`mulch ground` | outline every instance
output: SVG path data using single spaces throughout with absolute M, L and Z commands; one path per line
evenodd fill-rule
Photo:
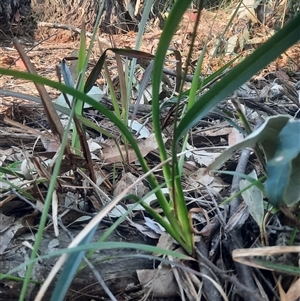
M 232 259 L 228 260 L 230 247 L 223 245 L 223 232 L 220 222 L 216 222 L 218 214 L 215 206 L 229 195 L 232 187 L 232 176 L 219 175 L 214 178 L 203 175 L 203 169 L 226 147 L 239 139 L 239 134 L 226 123 L 222 117 L 213 113 L 193 130 L 192 137 L 189 141 L 189 146 L 203 150 L 207 153 L 193 153 L 185 162 L 185 175 L 183 181 L 187 196 L 187 200 L 204 209 L 208 212 L 211 223 L 216 225 L 213 233 L 206 236 L 205 247 L 197 240 L 197 247 L 206 250 L 208 259 L 222 269 L 227 270 L 232 269 Z M 33 83 L 22 79 L 4 76 L 0 76 L 0 165 L 4 167 L 15 162 L 22 162 L 28 156 L 49 150 L 33 131 L 29 131 L 27 127 L 42 132 L 49 127 L 41 104 L 23 99 L 12 94 L 6 95 L 5 91 L 27 94 L 39 98 L 39 95 Z M 187 73 L 192 76 L 203 47 L 207 42 L 207 48 L 201 72 L 202 76 L 208 76 L 236 57 L 244 58 L 265 41 L 268 35 L 273 34 L 271 25 L 276 23 L 276 13 L 266 26 L 251 23 L 248 18 L 236 18 L 228 32 L 224 31 L 230 19 L 230 12 L 203 10 L 194 46 L 194 50 Z M 299 118 L 300 62 L 300 44 L 298 43 L 282 55 L 239 90 L 239 97 L 243 98 L 251 120 L 270 115 L 285 114 Z M 20 39 L 25 50 L 39 75 L 58 81 L 57 68 L 63 58 L 74 56 L 75 52 L 79 47 L 78 33 L 60 28 L 50 28 L 41 23 L 34 42 Z M 102 177 L 101 184 L 103 191 L 111 197 L 117 195 L 117 191 L 131 184 L 141 173 L 139 166 L 133 163 L 124 167 L 118 155 L 104 158 L 95 153 L 95 168 L 98 172 L 98 178 Z M 0 189 L 0 204 L 1 214 L 15 218 L 18 222 L 19 227 L 13 229 L 14 233 L 27 233 L 28 229 L 37 225 L 37 213 L 14 194 Z M 174 37 L 170 47 L 179 51 L 184 65 L 190 46 L 196 14 L 192 11 L 187 11 Z M 270 245 L 287 244 L 294 225 L 283 215 L 279 214 L 268 222 L 268 233 L 270 237 Z M 10 40 L 0 42 L 0 67 L 26 71 L 25 66 Z M 135 48 L 137 32 L 129 32 L 125 34 L 111 35 L 100 33 L 98 37 L 102 48 L 114 47 L 123 48 Z M 64 220 L 69 224 L 76 222 L 78 218 L 99 210 L 104 205 L 99 203 L 90 195 L 88 206 L 81 206 L 78 200 L 78 207 Z M 150 24 L 143 38 L 141 50 L 155 54 L 161 32 L 159 28 Z M 78 194 L 80 200 L 83 195 L 80 189 L 84 184 L 83 178 L 64 179 L 69 187 L 63 190 L 60 196 L 64 201 L 60 214 L 64 215 L 67 207 L 67 194 Z M 249 248 L 258 246 L 259 230 L 249 216 L 243 227 L 245 247 Z M 151 239 L 158 239 L 159 235 L 153 229 L 146 226 L 142 214 L 136 213 L 130 222 L 125 222 L 126 229 L 143 229 Z M 96 112 L 86 109 L 86 115 L 108 130 L 116 130 L 105 118 Z M 114 54 L 108 53 L 107 62 L 116 89 L 118 89 L 118 78 Z M 265 293 L 269 296 L 278 297 L 277 293 L 272 294 L 273 279 L 271 275 L 258 273 L 258 277 L 266 279 Z M 160 161 L 155 146 L 151 145 L 146 157 L 153 167 Z M 193 213 L 196 228 L 204 235 L 206 220 L 201 214 Z M 100 56 L 100 51 L 96 40 L 87 70 L 93 68 Z M 9 240 L 4 230 L 1 235 L 6 237 L 6 248 L 1 248 L 1 255 L 5 255 L 12 247 L 13 238 L 18 241 L 18 236 L 12 235 Z M 250 153 L 248 166 L 243 172 L 247 172 L 254 168 L 259 174 L 260 168 L 254 155 Z M 100 143 L 92 130 L 89 137 L 104 147 L 103 154 L 111 141 L 106 138 Z M 235 170 L 240 157 L 237 156 L 227 163 L 226 170 Z M 106 93 L 106 79 L 101 74 L 96 83 Z M 52 99 L 58 98 L 60 92 L 52 88 L 45 87 Z M 30 192 L 44 197 L 47 190 L 43 187 L 37 192 L 30 186 Z M 136 188 L 141 196 L 149 191 L 145 182 L 141 187 Z M 291 286 L 292 280 L 288 276 L 283 284 L 286 290 Z M 144 103 L 145 109 L 139 116 L 142 121 L 149 107 Z M 231 105 L 224 101 L 222 108 L 232 110 Z M 168 62 L 166 66 L 175 72 L 174 64 Z M 164 134 L 168 135 L 171 125 L 167 124 Z M 7 229 L 11 228 L 15 220 L 7 222 Z M 297 261 L 297 257 L 279 260 Z M 174 83 L 174 77 L 168 75 L 170 83 Z M 42 206 L 40 199 L 35 205 Z M 233 47 L 228 45 L 229 40 L 233 43 Z M 141 80 L 141 73 L 135 76 Z M 239 42 L 247 36 L 243 43 Z M 115 167 L 116 175 L 112 172 Z M 148 129 L 151 133 L 151 124 Z

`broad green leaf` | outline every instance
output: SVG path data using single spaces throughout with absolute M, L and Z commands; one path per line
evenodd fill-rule
M 261 231 L 262 229 L 264 216 L 263 195 L 262 191 L 256 186 L 254 185 L 242 192 L 242 196 L 244 200 L 248 207 L 249 212 L 258 225 Z M 241 190 L 245 189 L 248 186 L 252 183 L 246 179 L 241 179 L 239 185 Z M 255 180 L 258 180 L 255 170 L 254 170 L 247 176 L 249 176 Z
M 268 178 L 265 184 L 265 190 L 271 204 L 277 208 L 279 207 L 281 202 L 284 201 L 288 205 L 292 205 L 296 203 L 300 200 L 300 170 L 299 166 L 300 158 L 300 121 L 291 119 L 285 126 L 279 134 L 277 141 L 276 151 L 273 157 L 267 163 L 267 168 Z
M 285 203 L 289 206 L 290 206 L 299 202 L 300 200 L 300 153 L 291 163 L 292 167 L 292 171 L 290 177 L 288 185 L 285 192 L 284 199 Z
M 257 143 L 261 143 L 267 159 L 267 168 L 268 178 L 265 184 L 265 190 L 270 202 L 274 207 L 278 208 L 283 201 L 290 206 L 300 201 L 300 141 L 299 137 L 300 131 L 300 121 L 292 120 L 289 116 L 280 115 L 272 117 L 269 117 L 263 125 L 239 143 L 229 148 L 218 157 L 209 167 L 209 170 L 216 169 L 226 161 L 228 160 L 233 152 L 246 147 L 254 147 Z

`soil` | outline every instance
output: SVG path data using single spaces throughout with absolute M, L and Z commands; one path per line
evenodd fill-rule
M 207 47 L 201 74 L 206 77 L 211 74 L 230 61 L 238 55 L 243 59 L 265 40 L 270 28 L 261 24 L 252 24 L 247 20 L 235 20 L 230 30 L 223 34 L 231 16 L 231 10 L 210 11 L 204 9 L 202 12 L 200 25 L 197 32 L 194 49 L 188 69 L 188 74 L 192 76 L 196 67 L 197 61 L 206 42 Z M 58 80 L 57 68 L 63 59 L 76 56 L 75 52 L 79 47 L 79 33 L 71 29 L 53 28 L 52 24 L 45 24 L 37 22 L 34 39 L 26 34 L 18 38 L 31 61 L 34 65 L 38 74 L 53 80 Z M 13 96 L 7 96 L 0 91 L 0 131 L 8 131 L 9 125 L 3 121 L 4 116 L 13 121 L 39 130 L 48 127 L 47 121 L 41 104 L 27 101 Z M 300 43 L 290 49 L 257 75 L 257 79 L 270 74 L 276 78 L 283 77 L 293 81 L 293 76 L 300 73 Z M 151 269 L 154 263 L 146 260 L 132 262 L 124 266 L 122 260 L 111 263 L 114 268 L 111 273 L 106 274 L 113 291 L 117 295 L 132 283 L 126 277 L 132 277 L 134 285 L 138 285 L 135 269 Z M 170 47 L 177 50 L 181 53 L 184 67 L 191 42 L 192 34 L 196 16 L 195 11 L 189 10 L 185 15 L 174 37 Z M 125 33 L 120 33 L 112 35 L 100 31 L 97 36 L 103 50 L 110 47 L 121 48 L 134 48 L 137 38 L 137 32 L 132 30 Z M 26 68 L 13 45 L 12 40 L 8 38 L 0 41 L 0 67 L 16 70 L 26 71 Z M 39 95 L 34 85 L 28 81 L 0 75 L 0 89 L 31 95 L 38 98 Z M 10 127 L 11 131 L 0 144 L 1 151 L 17 148 L 24 148 L 29 149 L 33 147 L 35 136 L 27 132 L 28 136 L 20 141 L 19 135 L 14 141 L 12 136 L 23 132 L 17 127 Z M 161 32 L 158 23 L 149 23 L 140 50 L 150 53 L 155 55 Z M 234 48 L 234 53 L 225 53 L 226 43 L 235 34 L 239 35 L 246 27 L 249 31 L 252 42 L 243 46 L 237 44 Z M 114 235 L 114 240 L 135 241 L 134 236 L 138 237 L 138 242 L 148 241 L 148 243 L 156 244 L 151 240 L 147 239 L 136 231 L 131 229 L 124 240 L 121 236 Z M 92 299 L 100 295 L 100 287 L 96 287 L 88 291 L 82 290 L 81 297 L 71 295 L 70 300 L 83 300 L 87 296 Z M 89 71 L 94 67 L 101 54 L 96 40 L 94 44 L 88 68 Z M 109 52 L 106 61 L 113 78 L 118 82 L 118 78 L 115 66 L 115 55 Z M 21 263 L 20 257 L 22 252 L 21 248 L 18 255 L 18 260 L 11 265 L 8 260 L 0 261 L 0 269 L 2 274 Z M 79 275 L 71 289 L 79 290 L 91 284 L 81 280 L 93 277 L 89 274 Z M 5 298 L 0 300 L 17 300 L 17 295 L 10 298 L 12 290 L 17 291 L 12 284 L 6 284 L 6 288 L 1 288 Z M 59 97 L 59 92 L 53 88 L 45 87 L 52 99 Z M 28 234 L 28 229 L 15 238 L 17 246 Z M 104 77 L 100 76 L 97 81 L 98 86 L 105 90 L 106 81 Z M 71 26 L 80 27 L 77 20 L 70 20 L 66 27 Z M 167 63 L 167 67 L 175 72 L 175 63 Z M 18 206 L 8 207 L 2 206 L 6 213 Z M 37 144 L 35 150 L 43 150 L 43 144 Z M 54 239 L 52 231 L 45 244 Z M 11 256 L 14 249 L 10 245 L 10 251 L 6 255 Z M 24 211 L 32 218 L 33 211 Z M 96 266 L 106 271 L 110 267 Z M 271 21 L 275 24 L 276 14 Z M 45 266 L 54 264 L 46 261 Z M 129 290 L 128 295 L 133 296 L 133 292 Z M 47 253 L 46 247 L 40 252 Z M 218 53 L 212 58 L 212 52 Z M 90 38 L 86 38 L 89 46 Z M 128 275 L 123 273 L 129 269 Z M 256 44 L 252 41 L 257 37 Z M 124 249 L 122 255 L 127 255 Z M 23 214 L 18 211 L 19 217 Z M 86 27 L 91 31 L 91 26 Z M 156 158 L 153 153 L 151 158 Z M 31 226 L 36 225 L 34 221 Z M 169 57 L 174 60 L 173 56 Z

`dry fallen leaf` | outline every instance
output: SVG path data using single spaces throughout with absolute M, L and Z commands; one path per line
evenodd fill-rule
M 16 61 L 15 64 L 18 68 L 19 69 L 22 71 L 26 71 L 27 69 L 24 63 L 21 59 L 20 59 Z
M 117 184 L 113 192 L 113 194 L 115 197 L 122 193 L 128 186 L 129 186 L 135 182 L 138 178 L 132 174 L 131 173 L 127 173 L 123 175 L 123 176 Z M 134 189 L 129 192 L 140 198 L 144 196 L 147 192 L 148 189 L 147 188 L 143 183 L 142 181 L 137 184 L 136 185 Z
M 177 296 L 178 287 L 175 280 L 174 276 L 170 267 L 165 267 L 155 270 L 137 270 L 137 275 L 140 282 L 144 287 L 148 287 L 150 291 L 151 296 L 157 298 L 168 298 L 172 297 Z
M 218 192 L 223 189 L 225 185 L 221 178 L 220 178 L 216 176 L 211 176 L 207 173 L 207 169 L 205 168 L 199 168 L 198 170 L 192 173 L 188 176 L 189 182 L 188 180 L 189 186 L 188 184 L 187 189 L 200 189 L 205 188 L 206 190 L 206 186 L 211 187 L 214 191 Z
M 120 147 L 122 154 L 122 156 L 120 156 L 119 148 L 115 144 L 114 146 L 110 146 L 103 148 L 101 158 L 104 162 L 104 163 L 109 164 L 113 163 L 122 162 L 122 157 L 124 158 L 128 158 L 128 163 L 133 163 L 131 162 L 137 161 L 137 157 L 134 151 L 131 147 L 128 147 L 128 152 L 126 156 L 126 150 L 124 146 Z M 154 134 L 153 134 L 144 140 L 141 140 L 137 142 L 139 148 L 141 152 L 144 157 L 151 151 L 157 149 L 157 143 Z
M 287 301 L 295 301 L 300 298 L 300 278 L 298 278 L 290 287 L 287 293 L 286 294 Z

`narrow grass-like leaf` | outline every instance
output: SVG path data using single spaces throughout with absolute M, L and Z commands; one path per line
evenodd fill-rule
M 236 66 L 197 101 L 192 110 L 188 111 L 179 124 L 176 133 L 175 142 L 179 143 L 180 139 L 194 126 L 203 118 L 205 117 L 210 110 L 249 79 L 286 50 L 300 40 L 300 13 L 295 19 L 288 23 L 283 28 L 267 41 L 263 44 L 248 57 L 244 59 L 241 63 Z M 156 93 L 158 91 L 158 87 L 153 85 Z M 155 105 L 155 110 L 158 111 L 158 109 Z M 185 1 L 177 1 L 181 3 Z
M 106 52 L 110 50 L 116 54 L 122 55 L 131 58 L 153 59 L 155 59 L 153 55 L 149 53 L 141 51 L 129 49 L 113 48 L 107 48 L 102 54 L 98 60 L 95 66 L 92 70 L 88 77 L 84 88 L 84 92 L 87 93 L 92 87 L 96 81 L 100 74 L 106 59 Z
M 12 70 L 4 69 L 0 68 L 0 73 L 30 80 L 50 86 L 58 89 L 61 91 L 71 95 L 76 98 L 81 99 L 86 102 L 92 106 L 104 115 L 115 124 L 126 138 L 134 150 L 137 156 L 142 168 L 145 173 L 149 171 L 147 164 L 140 151 L 135 138 L 132 135 L 126 126 L 111 111 L 101 104 L 82 92 L 57 82 L 55 82 L 37 75 L 34 75 L 23 72 Z M 178 223 L 170 206 L 165 196 L 161 191 L 162 190 L 157 190 L 156 193 L 157 199 L 166 216 L 168 220 L 172 225 L 172 227 L 169 223 L 166 229 L 171 236 L 190 253 L 192 252 L 192 244 L 187 243 L 181 228 Z M 154 189 L 159 185 L 152 173 L 148 177 L 149 182 L 152 188 Z M 72 116 L 72 110 L 71 113 Z
M 160 128 L 160 115 L 159 108 L 160 110 L 159 93 L 160 85 L 162 77 L 163 68 L 166 55 L 168 49 L 172 38 L 181 19 L 184 13 L 188 8 L 191 2 L 191 1 L 184 0 L 180 1 L 177 1 L 170 12 L 160 39 L 158 46 L 157 51 L 154 62 L 153 78 L 152 105 L 152 111 L 153 125 L 155 130 L 155 134 L 159 149 L 162 162 L 167 159 L 167 154 L 163 140 Z M 171 170 L 169 165 L 165 165 L 163 169 L 166 180 L 171 179 Z
M 198 91 L 203 88 L 204 88 L 209 85 L 210 85 L 216 80 L 224 75 L 225 71 L 239 58 L 237 57 L 233 59 L 216 71 L 198 83 L 197 90 Z M 182 93 L 182 97 L 184 96 L 188 96 L 190 93 L 191 88 L 184 91 Z
M 137 111 L 147 85 L 151 76 L 153 69 L 153 60 L 147 67 L 144 73 L 140 84 L 138 93 L 137 98 L 135 104 L 134 111 L 133 111 L 131 119 L 132 119 L 130 128 L 135 118 L 136 114 Z
M 77 76 L 78 76 L 83 73 L 85 73 L 87 56 L 86 53 L 86 37 L 85 22 L 84 17 L 82 20 L 81 27 L 80 44 L 78 56 L 77 72 Z M 78 88 L 82 91 L 84 86 L 84 82 L 83 80 L 79 83 L 79 87 Z
M 41 241 L 42 240 L 42 236 L 47 219 L 49 210 L 52 202 L 52 198 L 55 188 L 60 168 L 68 139 L 68 134 L 71 124 L 71 118 L 66 127 L 66 129 L 62 137 L 61 144 L 61 148 L 58 153 L 52 175 L 48 188 L 48 192 L 45 200 L 43 209 L 37 233 L 35 237 L 35 241 L 31 255 L 32 260 L 36 259 Z M 19 301 L 24 301 L 26 293 L 29 282 L 32 272 L 33 268 L 33 264 L 29 264 L 22 287 L 19 299 Z M 74 114 L 75 107 L 73 107 L 70 116 L 73 116 Z M 41 78 L 39 75 L 37 78 Z M 64 92 L 63 90 L 60 91 Z
M 12 182 L 1 177 L 0 178 L 0 183 L 2 182 L 9 186 L 11 188 L 9 189 L 14 189 L 20 193 L 23 196 L 29 200 L 34 201 L 35 201 L 35 197 L 34 197 L 24 189 L 20 187 L 20 185 L 18 186 L 13 183 Z M 45 180 L 43 179 L 38 180 L 39 183 L 43 183 Z
M 107 49 L 110 50 L 117 54 L 125 56 L 129 58 L 146 59 L 151 60 L 155 58 L 155 57 L 153 54 L 146 52 L 138 50 L 131 49 L 117 48 L 111 48 Z
M 243 173 L 235 172 L 237 171 L 212 170 L 212 172 L 216 172 L 222 174 L 239 177 L 239 178 L 244 179 L 251 183 L 255 185 L 264 193 L 264 186 L 262 183 L 262 182 L 266 177 L 264 176 L 260 178 L 257 180 L 255 180 L 251 177 L 250 176 Z
M 159 92 L 162 76 L 165 58 L 172 38 L 181 20 L 184 13 L 192 2 L 188 0 L 182 0 L 180 1 L 176 1 L 169 14 L 169 16 L 165 24 L 158 46 L 154 62 L 152 93 L 152 116 L 155 135 L 159 150 L 161 161 L 165 161 L 168 157 L 161 132 L 160 117 L 160 109 Z M 182 236 L 181 239 L 185 241 L 185 248 L 190 254 L 193 250 L 193 237 L 191 232 L 187 210 L 181 185 L 181 180 L 176 176 L 179 175 L 178 166 L 173 166 L 174 174 L 172 175 L 170 164 L 165 164 L 163 167 L 163 171 L 167 186 L 169 190 L 172 203 L 170 205 L 174 205 L 174 211 L 175 217 L 172 216 L 173 221 L 170 221 L 173 226 L 177 226 L 175 230 Z
M 220 205 L 224 205 L 227 204 L 233 199 L 239 196 L 248 189 L 255 185 L 256 187 L 260 187 L 262 185 L 262 181 L 263 181 L 267 178 L 264 176 L 260 178 L 256 181 L 250 184 L 243 189 L 242 189 L 238 192 L 232 195 L 223 201 Z M 262 191 L 264 191 L 263 189 Z
M 5 279 L 18 282 L 22 282 L 25 280 L 22 278 L 18 277 L 5 274 L 1 273 L 0 272 L 0 277 L 1 279 Z M 37 281 L 33 280 L 29 280 L 30 283 L 36 284 L 40 285 L 41 283 Z M 2 277 L 4 278 L 1 278 Z
M 129 99 L 127 93 L 128 89 L 130 89 L 126 84 L 125 75 L 125 73 L 127 78 L 128 68 L 128 57 L 127 57 L 125 65 L 125 71 L 123 68 L 123 63 L 121 59 L 121 56 L 117 53 L 115 53 L 116 62 L 117 68 L 119 85 L 120 93 L 120 100 L 122 109 L 121 112 L 121 118 L 124 124 L 128 125 L 128 119 L 129 109 L 128 111 L 129 103 Z M 123 136 L 125 146 L 127 149 L 127 143 L 126 138 L 125 140 Z
M 72 281 L 76 274 L 78 268 L 84 256 L 85 252 L 84 251 L 80 251 L 75 253 L 75 252 L 71 254 L 67 260 L 61 273 L 56 284 L 50 300 L 53 301 L 60 301 L 64 300 L 66 294 Z M 88 235 L 81 241 L 79 245 L 85 245 L 89 243 L 93 237 L 97 228 L 96 227 L 91 231 L 90 231 Z
M 20 178 L 25 179 L 25 178 L 23 174 L 19 172 L 14 170 L 13 168 L 9 167 L 1 167 L 0 165 L 0 177 L 2 172 L 2 174 L 5 174 L 15 176 L 16 176 Z M 19 161 L 18 164 L 21 164 Z
M 42 235 L 45 225 L 48 212 L 50 207 L 52 195 L 55 188 L 56 178 L 59 172 L 60 167 L 62 160 L 64 149 L 70 155 L 70 149 L 67 143 L 68 137 L 68 132 L 71 125 L 71 120 L 67 125 L 65 132 L 62 128 L 60 120 L 56 118 L 55 124 L 58 123 L 56 128 L 57 130 L 58 125 L 62 130 L 58 132 L 61 142 L 61 150 L 58 155 L 55 167 L 54 166 L 53 176 L 49 184 L 48 192 L 46 198 L 45 203 L 42 214 L 39 227 L 31 256 L 31 260 L 36 258 Z M 81 69 L 86 70 L 88 59 L 92 50 L 93 42 L 95 38 L 96 34 L 100 21 L 101 16 L 104 6 L 104 0 L 100 6 L 98 12 L 93 32 L 92 38 L 86 59 L 84 62 L 84 67 Z M 23 301 L 25 297 L 30 278 L 31 273 L 33 268 L 33 264 L 28 266 L 25 278 L 20 295 L 19 301 Z M 79 80 L 79 86 L 83 86 L 83 81 L 84 77 L 82 76 Z M 70 116 L 72 118 L 75 112 L 75 105 L 73 110 L 72 108 Z M 44 104 L 45 110 L 48 111 L 50 104 L 47 108 L 47 104 Z M 47 97 L 51 104 L 53 105 L 49 97 Z M 54 118 L 50 118 L 49 122 Z M 57 112 L 55 111 L 55 112 L 57 116 Z M 42 99 L 44 100 L 41 94 Z
M 89 92 L 95 83 L 98 78 L 100 74 L 106 58 L 106 51 L 104 51 L 98 60 L 96 64 L 90 73 L 86 81 L 84 88 L 84 92 L 87 93 Z
M 264 269 L 275 271 L 279 273 L 284 273 L 297 276 L 300 276 L 300 269 L 299 267 L 286 264 L 282 264 L 261 259 L 253 258 L 254 259 L 249 259 L 249 265 L 254 265 L 259 268 Z
M 199 78 L 203 62 L 205 51 L 206 53 L 206 45 L 204 45 L 204 47 L 201 52 L 200 56 L 198 60 L 194 76 L 190 90 L 189 97 L 188 106 L 188 110 L 190 110 L 194 104 L 195 103 L 196 95 L 199 85 Z M 203 85 L 203 80 L 202 83 Z
M 132 243 L 122 242 L 99 242 L 95 243 L 91 243 L 83 245 L 78 246 L 73 248 L 67 248 L 52 252 L 49 254 L 39 256 L 39 258 L 32 259 L 25 262 L 16 267 L 11 270 L 6 274 L 0 274 L 0 280 L 5 278 L 29 265 L 41 260 L 53 257 L 62 256 L 60 255 L 66 254 L 77 253 L 83 251 L 88 251 L 93 249 L 98 250 L 124 249 L 134 249 L 157 254 L 161 254 L 185 260 L 191 259 L 190 257 L 179 252 L 168 250 L 161 248 L 149 245 Z M 160 260 L 159 258 L 156 260 Z
M 240 0 L 238 4 L 238 6 L 237 4 L 234 11 L 231 15 L 231 17 L 229 21 L 230 22 L 227 22 L 226 26 L 223 32 L 219 38 L 218 37 L 218 42 L 215 48 L 215 50 L 211 58 L 212 59 L 216 56 L 216 52 L 217 52 L 220 46 L 220 45 L 225 38 L 224 37 L 226 33 L 232 25 L 234 19 L 239 10 L 240 7 L 243 2 L 243 0 Z
M 81 91 L 84 91 L 84 77 L 86 70 L 88 57 L 86 54 L 86 41 L 85 22 L 83 18 L 82 21 L 80 40 L 80 44 L 78 57 L 77 72 L 78 79 L 76 88 Z M 81 124 L 77 123 L 75 128 L 73 128 L 72 139 L 72 145 L 75 150 L 75 152 L 78 156 L 80 153 L 80 141 L 79 136 L 81 132 L 82 134 Z M 84 100 L 75 98 L 74 101 L 73 106 L 75 106 L 75 114 L 79 115 L 83 115 Z M 82 144 L 82 149 L 84 152 L 84 147 Z
M 139 50 L 141 46 L 143 38 L 143 34 L 144 34 L 146 29 L 147 23 L 149 19 L 149 15 L 151 11 L 153 4 L 153 0 L 148 0 L 147 2 L 146 0 L 143 10 L 142 17 L 139 23 L 139 28 L 137 37 L 135 45 L 135 50 Z M 133 83 L 134 75 L 136 69 L 136 65 L 137 59 L 133 58 L 131 63 L 129 67 L 130 67 L 129 72 L 128 70 L 127 87 L 130 89 L 127 89 L 127 99 L 130 99 L 132 83 Z M 133 121 L 134 117 L 132 117 Z M 133 116 L 135 115 L 134 113 Z
M 191 87 L 189 91 L 190 91 L 188 98 L 187 110 L 191 109 L 195 102 L 196 96 L 198 90 L 199 84 L 202 84 L 203 84 L 203 80 L 199 83 L 199 79 L 203 61 L 205 52 L 206 52 L 206 44 L 205 44 L 203 49 L 202 50 L 199 58 L 197 64 Z M 178 164 L 179 168 L 179 172 L 182 173 L 184 162 L 185 157 L 183 155 L 180 159 Z M 183 140 L 181 152 L 185 151 L 188 140 L 188 134 L 186 134 Z
M 77 116 L 76 114 L 76 116 L 84 125 L 93 129 L 109 138 L 113 139 L 113 140 L 117 141 L 117 138 L 111 134 L 111 133 L 104 129 L 98 126 L 93 122 L 86 118 L 82 116 Z

